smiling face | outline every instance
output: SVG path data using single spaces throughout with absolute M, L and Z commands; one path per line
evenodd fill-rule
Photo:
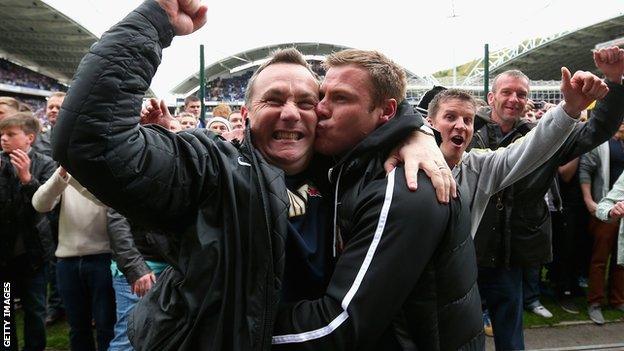
M 241 111 L 244 118 L 250 118 L 251 129 L 253 144 L 262 154 L 268 162 L 283 169 L 287 174 L 295 174 L 304 171 L 312 157 L 317 119 L 315 107 L 318 102 L 318 84 L 307 68 L 299 64 L 283 63 L 276 63 L 266 67 L 257 76 L 253 84 L 253 93 Z
M 62 96 L 51 96 L 48 100 L 46 106 L 46 115 L 51 125 L 54 126 L 56 123 L 59 112 L 64 99 L 64 97 Z
M 504 126 L 512 126 L 524 113 L 525 107 L 527 103 L 529 90 L 528 80 L 524 78 L 511 75 L 504 74 L 497 78 L 492 92 L 488 93 L 488 103 L 492 109 L 492 120 L 497 123 Z
M 432 126 L 441 133 L 442 141 L 440 148 L 450 168 L 452 168 L 459 163 L 464 152 L 472 139 L 474 128 L 473 122 L 476 111 L 475 105 L 470 101 L 457 98 L 448 98 L 439 102 L 438 109 L 434 116 L 429 116 L 428 118 Z

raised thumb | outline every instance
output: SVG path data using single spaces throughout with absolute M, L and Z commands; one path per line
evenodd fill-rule
M 571 85 L 571 74 L 569 70 L 565 67 L 561 67 L 561 74 L 562 74 L 561 78 L 562 90 L 566 88 L 572 88 Z

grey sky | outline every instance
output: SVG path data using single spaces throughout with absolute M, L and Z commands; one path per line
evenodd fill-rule
M 287 42 L 322 42 L 381 51 L 414 73 L 427 74 L 480 57 L 483 53 L 483 45 L 488 42 L 492 50 L 516 44 L 525 39 L 583 27 L 624 13 L 624 0 L 567 1 L 561 0 L 526 0 L 519 2 L 488 0 L 452 0 L 420 1 L 316 0 L 307 2 L 278 0 L 253 1 L 237 0 L 204 1 L 208 6 L 208 24 L 198 32 L 186 37 L 176 38 L 170 48 L 165 52 L 162 64 L 152 84 L 152 88 L 159 96 L 166 97 L 169 90 L 198 69 L 199 44 L 205 44 L 206 62 L 210 63 L 237 53 L 262 46 Z M 138 0 L 44 0 L 88 29 L 98 36 L 142 2 Z

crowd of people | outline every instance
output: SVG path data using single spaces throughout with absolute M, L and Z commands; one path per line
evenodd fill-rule
M 249 71 L 238 76 L 227 78 L 218 78 L 206 82 L 207 100 L 208 101 L 240 102 L 244 100 L 245 92 L 247 87 L 247 83 L 253 72 Z M 325 70 L 320 61 L 310 61 L 310 66 L 313 72 L 315 72 L 318 76 L 323 77 L 325 74 Z
M 562 70 L 560 89 L 565 99 L 557 104 L 529 100 L 529 77 L 515 69 L 495 76 L 485 102 L 464 90 L 433 87 L 414 108 L 407 103 L 405 71 L 380 52 L 352 49 L 330 54 L 322 64 L 310 65 L 296 49 L 280 49 L 246 79 L 220 80 L 209 88 L 224 102 L 212 108 L 211 118 L 203 119 L 199 97 L 187 96 L 182 109 L 173 117 L 163 101 L 148 99 L 143 106 L 133 106 L 134 97 L 145 93 L 161 52 L 176 35 L 188 35 L 203 25 L 207 9 L 196 1 L 160 0 L 146 2 L 103 36 L 86 57 L 68 93 L 54 91 L 44 105 L 48 129 L 19 98 L 0 97 L 0 273 L 5 295 L 5 349 L 18 350 L 13 301 L 19 297 L 24 314 L 24 350 L 44 350 L 47 326 L 66 317 L 72 350 L 258 350 L 263 349 L 324 350 L 363 349 L 484 350 L 486 335 L 492 336 L 497 350 L 524 350 L 523 310 L 549 319 L 554 315 L 540 302 L 546 293 L 568 314 L 579 314 L 584 307 L 593 323 L 604 324 L 603 308 L 624 311 L 624 230 L 618 220 L 624 216 L 624 50 L 614 47 L 597 50 L 592 57 L 603 79 L 588 72 Z M 115 64 L 125 58 L 146 69 L 137 70 Z M 233 110 L 226 102 L 244 100 L 241 110 Z M 124 78 L 137 84 L 108 84 Z
M 31 88 L 40 90 L 55 91 L 66 91 L 67 87 L 59 83 L 56 80 L 15 64 L 9 61 L 0 58 L 0 83 L 23 87 Z

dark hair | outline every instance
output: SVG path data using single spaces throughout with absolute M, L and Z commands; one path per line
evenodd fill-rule
M 271 58 L 260 66 L 252 75 L 248 82 L 245 94 L 245 106 L 250 107 L 254 84 L 259 74 L 266 68 L 271 65 L 280 63 L 295 64 L 305 67 L 311 74 L 318 84 L 318 76 L 311 68 L 300 51 L 293 47 L 287 48 L 279 49 L 271 53 Z

